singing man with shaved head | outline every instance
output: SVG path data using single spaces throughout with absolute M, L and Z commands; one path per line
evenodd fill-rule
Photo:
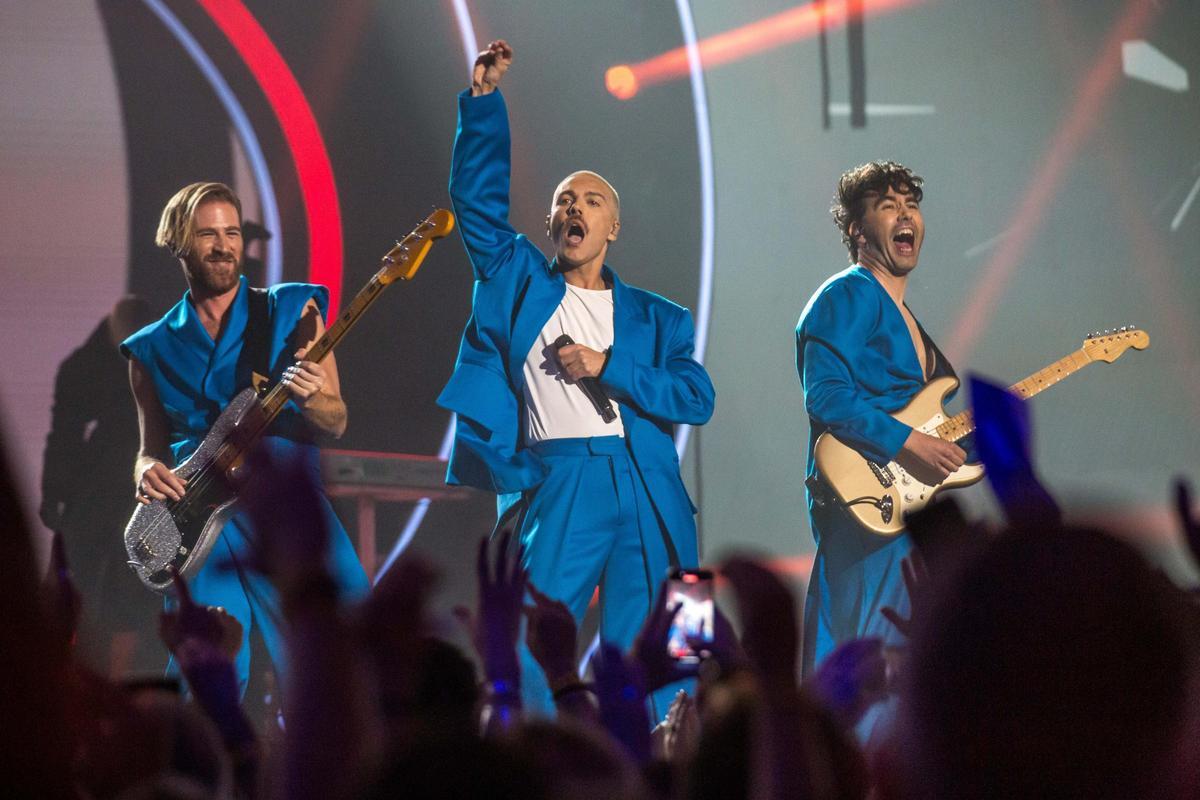
M 438 401 L 459 416 L 447 480 L 497 493 L 500 527 L 515 527 L 532 584 L 567 606 L 579 622 L 599 584 L 602 638 L 624 649 L 632 643 L 670 566 L 696 567 L 698 558 L 693 506 L 680 477 L 672 430 L 675 424 L 704 424 L 713 412 L 715 392 L 705 369 L 693 359 L 694 327 L 689 311 L 655 294 L 624 284 L 605 260 L 621 228 L 619 195 L 606 179 L 591 171 L 572 172 L 554 189 L 545 232 L 555 256 L 551 259 L 509 224 L 510 138 L 506 106 L 497 85 L 513 61 L 511 47 L 499 40 L 482 52 L 474 65 L 471 88 L 459 95 L 459 125 L 453 153 L 450 193 L 475 276 L 472 313 L 465 330 L 453 375 Z M 525 645 L 521 647 L 520 693 L 527 709 L 549 712 L 552 692 L 575 691 L 578 678 L 568 674 L 544 677 Z M 495 694 L 515 694 L 514 675 L 489 675 Z M 659 693 L 656 711 L 664 714 L 670 697 Z

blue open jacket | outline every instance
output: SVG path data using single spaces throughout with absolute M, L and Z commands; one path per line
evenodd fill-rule
M 523 365 L 536 337 L 565 296 L 565 280 L 543 253 L 509 224 L 510 138 L 506 108 L 500 92 L 475 98 L 465 91 L 459 98 L 459 124 L 453 153 L 450 192 L 460 231 L 475 272 L 472 313 L 464 331 L 454 372 L 438 400 L 440 405 L 458 414 L 458 425 L 447 477 L 448 483 L 469 485 L 503 494 L 518 493 L 538 486 L 546 472 L 538 456 L 523 446 Z M 693 359 L 694 328 L 689 311 L 658 295 L 624 284 L 607 265 L 603 276 L 612 284 L 614 307 L 614 344 L 600 382 L 620 408 L 629 450 L 669 531 L 691 529 L 693 509 L 679 477 L 672 427 L 675 423 L 704 424 L 713 412 L 715 393 L 705 369 Z

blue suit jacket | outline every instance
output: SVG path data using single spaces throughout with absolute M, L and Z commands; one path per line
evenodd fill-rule
M 811 423 L 807 475 L 814 475 L 813 445 L 820 434 L 827 431 L 876 462 L 886 463 L 896 457 L 913 428 L 889 416 L 907 405 L 926 382 L 905 321 L 894 302 L 870 271 L 857 264 L 829 278 L 811 297 L 797 324 L 797 366 Z M 932 377 L 954 376 L 953 369 L 922 328 L 921 333 L 938 358 Z
M 564 277 L 536 246 L 509 224 L 510 138 L 506 107 L 499 91 L 473 99 L 467 91 L 459 96 L 459 124 L 453 153 L 450 192 L 460 232 L 475 272 L 472 313 L 464 332 L 454 372 L 437 402 L 458 414 L 458 425 L 446 482 L 469 485 L 503 494 L 523 492 L 540 484 L 546 471 L 538 456 L 523 446 L 523 366 L 530 348 L 566 293 Z M 672 436 L 674 423 L 703 424 L 712 416 L 715 393 L 705 369 L 693 359 L 694 328 L 689 311 L 659 296 L 624 284 L 607 265 L 603 273 L 614 289 L 614 344 L 600 382 L 620 406 L 628 448 L 672 537 L 693 529 L 693 508 L 680 479 Z

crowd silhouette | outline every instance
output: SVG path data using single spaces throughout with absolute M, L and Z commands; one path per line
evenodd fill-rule
M 91 670 L 73 649 L 85 602 L 75 586 L 61 535 L 55 539 L 49 572 L 38 574 L 32 538 L 9 480 L 0 481 L 6 612 L 0 619 L 1 782 L 10 798 L 525 798 L 643 800 L 1024 797 L 1185 798 L 1200 789 L 1200 671 L 1197 667 L 1200 615 L 1195 595 L 1174 585 L 1113 533 L 1068 525 L 1030 466 L 1027 429 L 1014 405 L 986 400 L 988 386 L 973 385 L 982 454 L 1007 520 L 1001 528 L 970 521 L 953 499 L 936 504 L 909 521 L 917 549 L 904 570 L 913 614 L 885 613 L 909 640 L 903 649 L 868 639 L 845 642 L 803 683 L 798 681 L 799 616 L 790 586 L 760 561 L 736 555 L 715 567 L 735 605 L 718 614 L 699 665 L 673 660 L 666 650 L 673 609 L 660 602 L 628 653 L 602 644 L 584 677 L 577 670 L 577 629 L 569 611 L 529 582 L 511 532 L 479 542 L 476 607 L 456 612 L 477 652 L 471 657 L 443 639 L 428 609 L 439 576 L 415 556 L 400 559 L 362 603 L 342 599 L 324 558 L 326 533 L 308 466 L 256 457 L 242 498 L 255 526 L 254 566 L 279 589 L 287 624 L 287 667 L 281 720 L 256 725 L 244 708 L 233 666 L 242 631 L 228 614 L 192 603 L 185 581 L 176 580 L 176 608 L 160 617 L 159 636 L 180 664 L 187 689 L 167 681 L 116 682 Z M 553 691 L 557 714 L 551 720 L 523 713 L 517 647 L 523 635 Z M 1186 482 L 1174 487 L 1179 524 L 1193 555 L 1200 559 L 1200 523 Z M 688 676 L 695 691 L 680 692 L 663 720 L 648 717 L 648 694 Z M 882 708 L 889 720 L 864 742 L 859 722 Z

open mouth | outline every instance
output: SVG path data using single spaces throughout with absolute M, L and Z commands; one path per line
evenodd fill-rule
M 910 254 L 914 251 L 915 245 L 915 231 L 911 228 L 904 227 L 900 229 L 893 235 L 892 240 L 899 252 L 905 254 Z
M 572 222 L 568 224 L 564 238 L 567 244 L 574 246 L 581 244 L 585 237 L 586 231 L 580 222 Z

